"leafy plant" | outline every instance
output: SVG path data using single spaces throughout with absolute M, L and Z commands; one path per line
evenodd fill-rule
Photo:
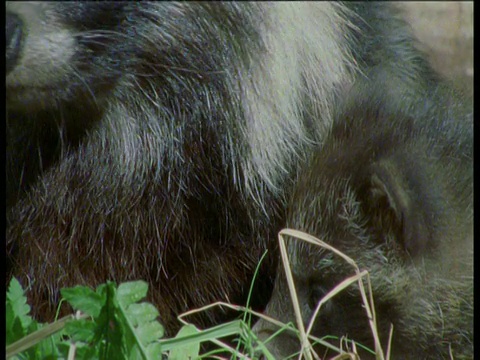
M 148 285 L 142 281 L 128 282 L 117 286 L 112 282 L 100 285 L 95 291 L 83 286 L 61 289 L 62 296 L 82 315 L 76 317 L 69 316 L 51 324 L 40 324 L 34 321 L 29 314 L 30 310 L 24 291 L 16 279 L 12 279 L 7 292 L 6 305 L 6 328 L 7 356 L 19 359 L 59 359 L 64 358 L 75 359 L 162 359 L 162 350 L 159 340 L 164 334 L 162 325 L 157 321 L 158 311 L 151 303 L 137 303 L 147 295 Z

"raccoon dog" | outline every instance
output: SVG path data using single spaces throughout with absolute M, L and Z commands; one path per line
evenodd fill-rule
M 381 344 L 386 351 L 391 323 L 393 327 L 392 359 L 428 359 L 473 358 L 473 116 L 471 103 L 465 103 L 458 94 L 441 85 L 407 107 L 401 96 L 395 101 L 388 100 L 390 90 L 377 85 L 375 90 L 368 86 L 355 87 L 346 98 L 344 107 L 340 106 L 332 128 L 323 147 L 313 153 L 311 161 L 302 169 L 288 209 L 287 222 L 289 227 L 307 232 L 332 245 L 355 260 L 360 269 L 369 271 Z M 333 253 L 301 241 L 289 239 L 287 247 L 294 281 L 304 321 L 308 324 L 319 300 L 344 279 L 355 274 L 353 267 Z M 373 348 L 373 337 L 357 286 L 352 286 L 327 301 L 321 308 L 312 328 L 312 334 L 320 338 L 327 335 L 348 338 Z M 290 300 L 284 270 L 280 268 L 271 300 L 265 313 L 285 322 L 294 321 L 293 308 Z M 267 344 L 278 358 L 285 358 L 301 349 L 295 337 L 283 334 Z M 260 338 L 265 340 L 277 329 L 263 320 L 255 326 Z M 326 357 L 324 348 L 316 347 L 320 354 Z M 362 358 L 372 357 L 365 353 Z
M 275 250 L 275 235 L 284 220 L 286 194 L 290 191 L 293 176 L 313 145 L 321 145 L 337 102 L 358 78 L 382 77 L 383 73 L 394 74 L 404 86 L 407 99 L 436 83 L 436 76 L 416 49 L 406 26 L 390 4 L 308 2 L 304 3 L 76 2 L 11 2 L 6 4 L 7 200 L 7 281 L 13 274 L 29 289 L 29 299 L 38 318 L 50 319 L 58 301 L 60 288 L 77 284 L 96 285 L 109 279 L 117 282 L 142 278 L 150 283 L 150 299 L 159 307 L 161 319 L 170 335 L 177 327 L 176 316 L 184 310 L 220 300 L 242 303 L 260 256 L 268 249 Z M 268 257 L 261 271 L 257 305 L 264 306 L 275 269 L 275 256 Z M 225 315 L 212 311 L 199 320 L 205 325 L 217 322 Z

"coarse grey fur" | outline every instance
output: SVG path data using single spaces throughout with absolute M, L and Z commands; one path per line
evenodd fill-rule
M 443 84 L 434 88 L 409 105 L 400 97 L 391 102 L 388 79 L 385 86 L 357 85 L 346 98 L 344 107 L 339 106 L 338 113 L 324 146 L 313 154 L 310 162 L 301 170 L 288 210 L 287 221 L 288 227 L 309 233 L 328 243 L 355 260 L 360 269 L 369 271 L 381 344 L 386 352 L 390 327 L 393 323 L 392 359 L 451 359 L 473 359 L 473 104 Z M 332 252 L 299 240 L 288 239 L 287 248 L 293 277 L 305 325 L 309 323 L 317 302 L 345 278 L 354 275 L 354 268 Z M 311 334 L 319 338 L 329 335 L 338 337 L 345 336 L 373 349 L 373 337 L 357 284 L 328 300 L 320 310 Z M 266 309 L 266 314 L 285 323 L 295 320 L 283 268 L 279 268 L 272 298 Z M 275 338 L 266 344 L 279 359 L 300 350 L 299 341 L 287 333 Z M 262 319 L 254 328 L 264 341 L 278 329 Z M 363 358 L 374 358 L 357 346 Z M 321 347 L 316 347 L 321 357 L 327 356 Z M 340 340 L 330 340 L 339 347 Z
M 7 280 L 14 274 L 29 290 L 28 295 L 35 315 L 42 319 L 51 319 L 62 287 L 83 284 L 94 286 L 109 279 L 117 282 L 141 278 L 150 282 L 149 298 L 159 307 L 161 319 L 170 335 L 179 326 L 175 318 L 180 312 L 219 300 L 243 303 L 259 258 L 266 249 L 275 250 L 275 234 L 284 222 L 285 201 L 298 167 L 304 161 L 312 147 L 322 144 L 338 100 L 359 79 L 378 78 L 391 73 L 403 86 L 406 99 L 437 83 L 436 75 L 416 48 L 408 28 L 390 4 L 304 2 L 217 3 L 165 2 L 7 2 L 6 99 L 7 111 Z M 270 256 L 261 269 L 261 282 L 255 306 L 265 305 L 275 270 L 275 256 Z M 201 318 L 203 324 L 212 324 L 225 317 L 223 313 L 211 312 Z

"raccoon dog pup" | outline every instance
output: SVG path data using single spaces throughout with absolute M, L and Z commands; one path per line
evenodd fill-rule
M 359 78 L 395 74 L 411 97 L 435 83 L 436 76 L 415 48 L 407 28 L 389 4 L 311 2 L 307 3 L 73 2 L 10 2 L 6 4 L 7 196 L 7 280 L 13 275 L 29 288 L 28 297 L 38 318 L 51 319 L 62 287 L 83 284 L 94 286 L 108 279 L 119 281 L 146 279 L 150 285 L 150 300 L 157 305 L 168 334 L 177 329 L 176 315 L 188 309 L 220 300 L 242 303 L 259 259 L 266 249 L 275 249 L 275 234 L 283 223 L 285 203 L 295 172 L 314 144 L 321 144 L 337 100 Z M 266 296 L 275 270 L 275 257 L 270 255 L 261 270 Z M 214 323 L 225 315 L 212 312 L 200 319 L 204 325 Z M 266 303 L 261 290 L 255 298 L 259 306 Z
M 288 208 L 287 222 L 289 227 L 307 232 L 318 237 L 354 259 L 361 270 L 367 269 L 370 274 L 381 345 L 386 351 L 390 327 L 393 323 L 392 359 L 451 359 L 473 359 L 473 121 L 472 104 L 463 103 L 460 97 L 446 87 L 440 86 L 418 99 L 418 103 L 406 108 L 402 99 L 388 100 L 390 90 L 377 85 L 375 90 L 366 85 L 355 88 L 338 112 L 331 131 L 322 148 L 314 152 L 311 160 L 299 174 L 299 179 Z M 318 301 L 344 279 L 355 274 L 352 266 L 333 253 L 298 240 L 289 239 L 287 247 L 294 281 L 305 325 L 309 323 Z M 314 323 L 311 334 L 320 338 L 327 335 L 345 336 L 373 349 L 373 338 L 358 287 L 351 286 L 325 303 Z M 278 273 L 272 298 L 266 309 L 267 314 L 284 322 L 295 321 L 283 268 Z M 301 350 L 295 338 L 283 334 L 267 344 L 279 359 Z M 263 320 L 256 325 L 260 338 L 265 339 L 278 329 Z M 326 349 L 317 348 L 321 357 Z

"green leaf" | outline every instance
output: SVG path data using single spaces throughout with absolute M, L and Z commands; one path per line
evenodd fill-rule
M 170 352 L 168 356 L 169 360 L 175 360 L 194 359 L 198 358 L 200 349 L 200 341 L 193 341 L 183 346 L 174 348 Z M 194 327 L 196 326 L 190 325 L 184 325 L 180 330 L 174 339 L 178 339 L 188 337 L 191 335 L 198 334 L 199 330 Z
M 119 306 L 116 295 L 116 287 L 114 282 L 107 282 L 104 286 L 97 288 L 97 292 L 98 292 L 104 295 L 106 299 L 105 306 L 103 306 L 97 320 L 98 327 L 95 333 L 94 341 L 101 343 L 100 348 L 100 357 L 106 359 L 125 358 L 125 345 L 123 342 L 124 336 L 123 328 L 125 327 L 118 318 L 116 314 L 118 310 Z
M 83 312 L 82 319 L 74 320 L 70 316 L 51 324 L 46 324 L 41 330 L 27 336 L 31 332 L 35 331 L 39 326 L 28 314 L 30 310 L 20 284 L 14 280 L 7 295 L 6 313 L 7 339 L 13 339 L 14 344 L 7 346 L 7 353 L 16 354 L 14 359 L 49 359 L 68 358 L 70 350 L 75 349 L 74 359 L 162 359 L 162 344 L 158 341 L 163 335 L 164 331 L 163 326 L 156 320 L 160 312 L 150 303 L 136 303 L 147 295 L 148 287 L 147 282 L 139 281 L 122 284 L 117 288 L 115 282 L 108 282 L 97 287 L 95 291 L 85 286 L 78 286 L 61 290 L 63 298 L 71 304 L 73 308 Z M 189 355 L 194 350 L 189 350 Z
M 25 331 L 19 318 L 15 316 L 15 313 L 11 304 L 7 302 L 6 307 L 6 344 L 8 345 L 13 343 L 25 335 Z
M 125 311 L 128 318 L 134 327 L 136 327 L 140 324 L 146 323 L 150 321 L 154 321 L 159 315 L 158 310 L 152 304 L 144 302 L 146 303 L 135 304 L 131 304 Z
M 129 354 L 129 359 L 135 359 L 139 358 L 148 359 L 152 359 L 162 358 L 161 345 L 157 341 L 164 333 L 164 328 L 156 319 L 159 314 L 157 309 L 151 304 L 145 302 L 140 304 L 135 303 L 146 296 L 148 289 L 148 284 L 142 281 L 121 284 L 117 291 L 117 299 L 119 303 L 117 310 L 117 318 L 124 330 L 124 339 L 127 353 Z
M 95 334 L 95 330 L 97 326 L 95 322 L 89 319 L 82 319 L 80 320 L 73 320 L 67 323 L 65 327 L 66 332 L 70 336 L 73 341 L 77 342 L 81 341 L 82 342 L 88 343 L 92 341 Z
M 148 345 L 147 350 L 147 355 L 148 359 L 162 359 L 162 347 L 160 343 L 159 342 L 155 342 Z
M 67 288 L 61 289 L 61 294 L 64 299 L 68 301 L 75 310 L 79 310 L 93 317 L 93 318 L 97 318 L 100 314 L 102 307 L 105 302 L 105 298 L 100 294 L 87 287 L 83 286 L 78 286 L 71 288 Z
M 164 330 L 161 324 L 157 322 L 151 322 L 146 324 L 145 324 L 138 327 L 135 332 L 138 337 L 143 345 L 146 345 L 158 339 L 163 336 Z
M 24 291 L 17 279 L 13 277 L 10 282 L 9 287 L 7 292 L 6 301 L 8 305 L 9 303 L 11 313 L 10 316 L 10 324 L 12 324 L 12 318 L 18 318 L 20 322 L 23 329 L 27 329 L 33 321 L 29 315 L 30 307 L 27 303 L 27 299 L 24 293 Z M 8 328 L 8 321 L 7 323 L 7 330 Z M 11 316 L 13 313 L 13 317 Z
M 132 282 L 128 282 L 120 284 L 117 291 L 117 297 L 120 304 L 125 308 L 130 305 L 136 303 L 140 300 L 146 297 L 148 289 L 148 284 L 144 281 L 136 281 Z

